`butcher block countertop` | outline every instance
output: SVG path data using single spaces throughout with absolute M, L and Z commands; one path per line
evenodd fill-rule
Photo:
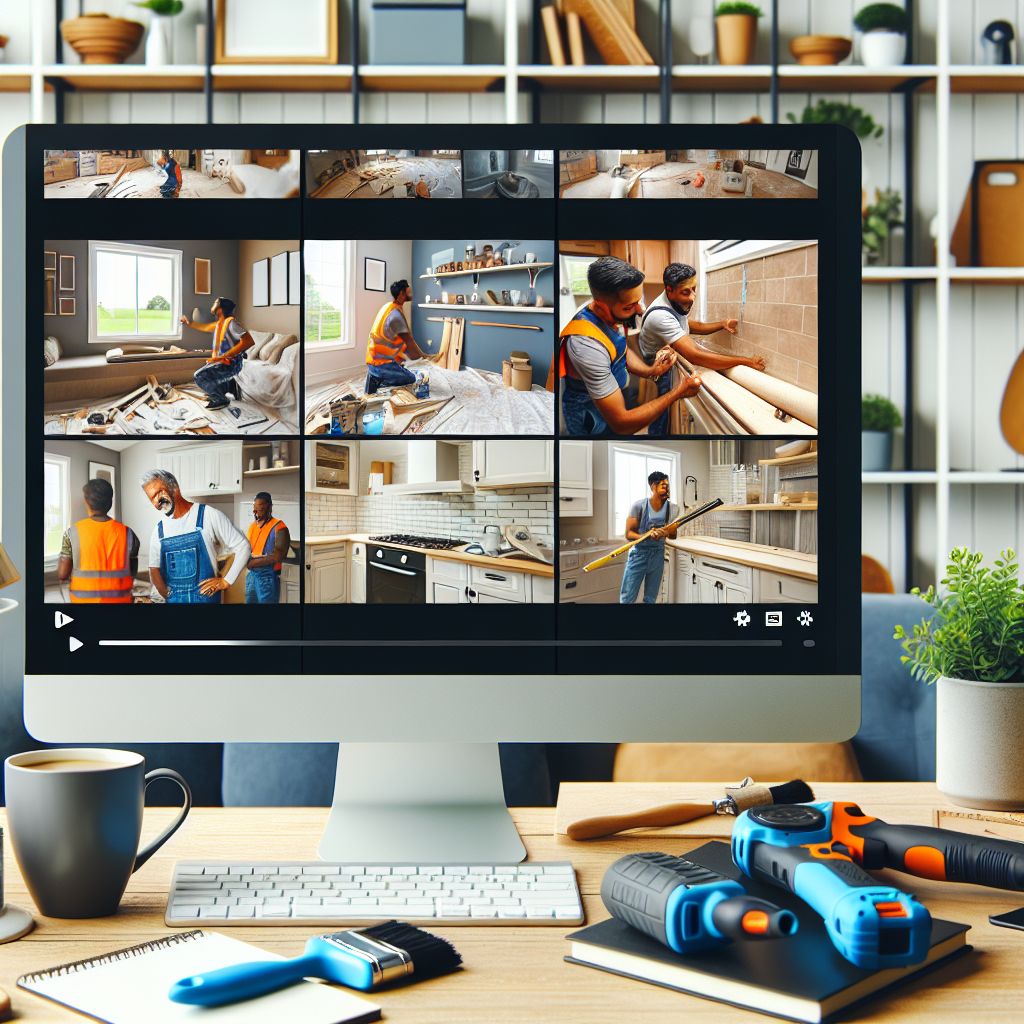
M 714 558 L 816 582 L 818 578 L 816 555 L 808 554 L 787 549 L 738 541 L 701 536 L 695 536 L 666 540 L 667 545 L 699 556 Z
M 452 560 L 493 569 L 522 572 L 532 575 L 554 578 L 554 566 L 519 557 L 510 556 L 501 558 L 467 553 L 461 550 L 444 550 L 413 547 L 388 542 L 387 547 L 423 553 L 433 558 Z M 328 535 L 316 535 L 305 538 L 304 544 L 314 547 L 347 542 L 372 543 L 368 535 L 356 534 L 330 534 Z

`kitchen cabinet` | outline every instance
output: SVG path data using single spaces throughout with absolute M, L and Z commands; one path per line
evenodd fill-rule
M 696 603 L 696 583 L 695 570 L 692 557 L 689 553 L 682 551 L 675 551 L 675 580 L 673 598 L 674 603 Z
M 554 602 L 554 578 L 552 577 L 533 575 L 530 580 L 530 584 L 532 589 L 532 603 L 537 604 L 550 604 Z
M 185 498 L 240 493 L 242 489 L 242 443 L 238 441 L 195 444 L 188 447 L 176 446 L 165 449 L 157 454 L 158 466 L 174 475 Z
M 532 486 L 551 486 L 553 482 L 553 441 L 534 440 L 494 441 L 473 441 L 473 481 L 478 489 Z
M 784 574 L 762 570 L 756 572 L 757 594 L 757 602 L 762 603 L 783 602 L 816 603 L 818 599 L 818 588 L 816 582 Z
M 469 598 L 473 601 L 480 597 L 501 599 L 517 603 L 525 603 L 531 599 L 530 580 L 524 572 L 509 572 L 484 566 L 469 565 Z
M 294 563 L 285 562 L 282 566 L 281 579 L 281 592 L 280 603 L 296 605 L 301 604 L 300 589 L 300 577 L 299 566 Z
M 561 240 L 558 247 L 560 253 L 572 255 L 597 256 L 597 257 L 610 255 L 609 241 L 605 240 Z
M 753 596 L 752 570 L 747 566 L 716 558 L 697 557 L 693 561 L 693 574 L 695 581 L 695 589 L 693 593 L 698 603 L 715 604 L 751 603 Z
M 346 603 L 348 594 L 348 563 L 346 542 L 335 544 L 307 546 L 306 567 L 306 596 L 309 603 L 322 604 Z
M 469 564 L 447 559 L 427 558 L 427 567 L 426 602 L 432 604 L 469 603 L 468 589 Z
M 359 481 L 359 466 L 358 445 L 352 442 L 334 441 L 307 441 L 306 474 L 306 492 L 342 495 L 354 495 L 358 493 Z
M 521 603 L 511 598 L 499 596 L 485 592 L 475 590 L 471 588 L 469 593 L 470 595 L 470 603 L 482 604 L 505 603 Z
M 570 518 L 587 518 L 593 515 L 592 443 L 588 441 L 561 441 L 559 448 L 559 474 L 558 511 L 559 517 Z
M 649 284 L 656 284 L 661 282 L 665 267 L 671 262 L 668 240 L 631 240 L 626 242 L 627 260 L 644 274 Z
M 674 591 L 675 575 L 673 571 L 674 567 L 674 553 L 667 545 L 663 556 L 664 566 L 656 603 L 661 604 L 667 604 L 674 603 Z
M 349 603 L 362 604 L 366 603 L 366 545 L 361 542 L 352 542 L 349 561 L 350 565 L 349 582 Z

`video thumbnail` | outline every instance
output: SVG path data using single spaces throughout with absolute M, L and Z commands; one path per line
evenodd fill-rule
M 661 436 L 696 434 L 816 436 L 817 430 L 818 354 L 817 242 L 812 240 L 655 240 L 564 240 L 559 243 L 561 279 L 559 360 L 561 432 L 569 435 L 594 436 L 603 434 Z
M 551 381 L 555 280 L 552 242 L 543 240 L 473 239 L 306 240 L 305 247 L 306 434 L 553 434 L 554 398 Z
M 462 197 L 462 150 L 374 150 L 346 149 L 342 150 L 309 150 L 306 155 L 306 193 L 312 199 L 377 199 L 384 198 L 449 199 Z
M 307 442 L 306 535 L 307 556 L 306 601 L 313 603 L 462 604 L 551 603 L 554 599 L 554 502 L 552 441 L 440 441 L 420 439 L 360 441 L 319 440 Z
M 299 441 L 201 441 L 77 440 L 46 440 L 43 450 L 45 602 L 52 603 L 152 604 L 299 604 L 301 545 Z
M 560 442 L 559 524 L 561 603 L 736 604 L 816 603 L 817 599 L 818 503 L 818 453 L 815 441 L 754 439 L 712 440 L 691 439 L 651 442 L 564 440 Z
M 554 194 L 553 150 L 465 150 L 464 154 L 465 198 L 506 199 L 551 199 Z

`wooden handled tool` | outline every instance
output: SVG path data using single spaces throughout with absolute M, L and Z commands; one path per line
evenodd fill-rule
M 471 326 L 496 327 L 514 329 L 520 329 L 536 331 L 542 331 L 541 327 L 533 325 L 524 325 L 503 323 L 470 321 Z
M 643 534 L 635 540 L 630 541 L 606 555 L 591 562 L 583 567 L 583 572 L 588 572 L 608 565 L 616 558 L 627 552 L 644 540 L 648 539 L 658 527 L 655 527 Z M 722 499 L 716 498 L 693 511 L 677 518 L 659 529 L 671 529 L 693 520 L 722 505 Z

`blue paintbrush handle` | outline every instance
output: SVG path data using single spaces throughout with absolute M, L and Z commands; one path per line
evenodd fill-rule
M 192 1005 L 210 1007 L 257 997 L 293 984 L 306 977 L 319 975 L 319 957 L 302 956 L 291 960 L 243 963 L 188 977 L 176 982 L 170 989 L 169 996 L 172 1001 Z

